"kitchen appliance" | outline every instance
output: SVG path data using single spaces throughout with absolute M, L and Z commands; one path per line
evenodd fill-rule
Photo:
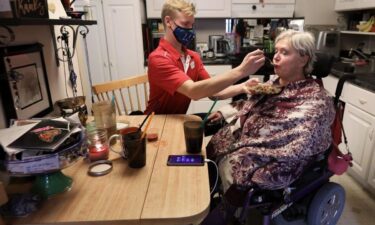
M 340 32 L 331 30 L 329 31 L 319 31 L 316 38 L 316 48 L 318 52 L 327 53 L 332 55 L 337 58 L 339 58 L 340 50 Z
M 222 40 L 218 40 L 216 43 L 216 49 L 214 49 L 214 51 L 215 57 L 219 58 L 223 58 L 226 57 L 227 54 L 230 50 L 229 42 L 227 40 L 223 39 Z
M 209 44 L 208 48 L 213 51 L 215 57 L 217 57 L 218 49 L 218 41 L 225 39 L 223 35 L 209 35 Z M 222 52 L 219 52 L 219 56 L 220 54 Z

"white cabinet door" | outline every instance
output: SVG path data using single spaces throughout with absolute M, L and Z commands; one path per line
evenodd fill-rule
M 375 193 L 375 152 L 375 146 L 372 146 L 372 160 L 369 169 L 369 175 L 367 181 L 369 185 L 373 190 Z M 375 132 L 373 128 L 372 133 L 372 135 L 371 133 L 373 140 L 375 137 Z
M 109 57 L 109 63 L 112 80 L 121 79 L 127 76 L 135 75 L 143 73 L 144 68 L 143 47 L 143 42 L 141 26 L 141 20 L 139 0 L 107 0 L 103 2 L 103 8 L 105 20 L 105 24 Z
M 357 8 L 359 5 L 360 0 L 335 0 L 335 8 L 333 8 L 337 11 L 344 10 L 349 10 L 355 8 Z
M 92 15 L 93 19 L 97 21 L 97 25 L 89 26 L 89 32 L 86 37 L 87 55 L 88 62 L 87 62 L 90 73 L 92 83 L 95 84 L 105 82 L 111 80 L 111 74 L 110 76 L 108 57 L 107 46 L 107 42 L 105 28 L 103 13 L 102 5 L 100 0 L 91 0 L 90 2 Z M 77 4 L 76 2 L 75 7 L 79 7 L 83 8 L 83 5 Z
M 374 137 L 375 117 L 361 110 L 354 106 L 349 103 L 347 103 L 345 107 L 343 122 L 348 141 L 349 148 L 352 153 L 353 157 L 353 167 L 349 168 L 349 173 L 360 182 L 363 184 L 365 184 L 367 180 L 369 164 L 370 164 L 370 157 L 372 154 L 374 143 Z
M 375 8 L 375 1 L 373 0 L 362 0 L 362 3 L 361 4 L 363 8 Z
M 232 0 L 232 11 L 231 16 L 238 18 L 278 18 L 293 17 L 295 5 L 295 0 L 284 0 L 264 1 L 264 4 L 259 3 L 259 1 L 251 0 L 245 1 L 247 0 Z
M 196 9 L 197 11 L 196 18 L 216 18 L 231 17 L 231 0 L 193 0 L 196 4 Z
M 195 3 L 197 13 L 195 17 L 198 18 L 221 18 L 230 17 L 231 15 L 231 0 L 191 0 L 191 2 Z M 161 13 L 162 7 L 165 1 L 166 0 L 146 0 L 146 4 L 147 16 L 149 18 L 156 18 L 160 19 L 161 17 Z
M 342 11 L 357 10 L 361 9 L 374 8 L 375 6 L 375 1 L 373 0 L 336 0 L 335 3 L 335 10 L 338 11 Z
M 146 0 L 146 5 L 147 17 L 150 18 L 156 18 L 160 19 L 161 18 L 161 14 L 163 3 L 164 5 L 165 0 Z

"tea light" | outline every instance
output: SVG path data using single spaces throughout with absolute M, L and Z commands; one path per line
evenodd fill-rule
M 108 159 L 109 152 L 109 148 L 108 145 L 96 144 L 98 145 L 95 145 L 89 146 L 89 157 L 90 161 L 92 161 L 103 160 Z

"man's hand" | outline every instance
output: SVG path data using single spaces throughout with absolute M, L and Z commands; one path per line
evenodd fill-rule
M 208 121 L 212 122 L 211 123 L 219 121 L 223 119 L 223 115 L 218 111 L 217 112 L 211 113 L 208 117 Z
M 245 77 L 251 74 L 254 74 L 258 69 L 264 65 L 265 61 L 265 57 L 263 51 L 259 50 L 256 50 L 247 54 L 240 65 L 237 67 L 242 74 L 242 77 Z

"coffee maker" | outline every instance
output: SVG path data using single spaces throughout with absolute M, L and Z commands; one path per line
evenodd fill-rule
M 217 44 L 224 40 L 224 36 L 222 35 L 209 35 L 209 43 L 208 48 L 213 51 L 215 57 L 222 57 L 222 47 L 219 47 L 219 45 L 222 46 L 222 44 Z
M 216 48 L 214 52 L 215 56 L 215 57 L 219 58 L 223 58 L 227 56 L 227 54 L 230 50 L 229 42 L 227 40 L 223 39 L 216 41 Z

